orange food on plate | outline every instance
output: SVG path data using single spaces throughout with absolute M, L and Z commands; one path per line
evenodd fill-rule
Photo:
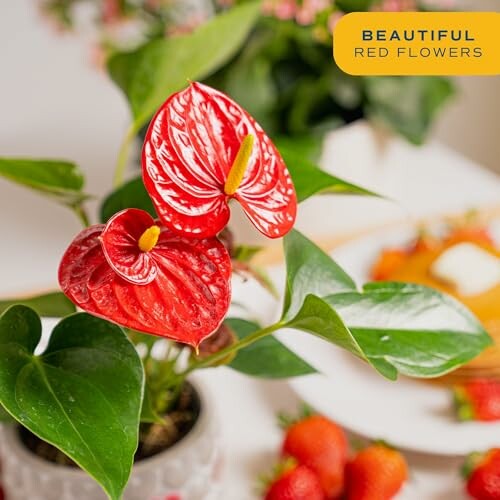
M 371 278 L 376 280 L 410 282 L 426 285 L 442 291 L 453 296 L 460 301 L 474 313 L 494 340 L 495 344 L 466 365 L 439 380 L 449 383 L 459 383 L 478 378 L 500 378 L 500 286 L 499 282 L 478 293 L 463 293 L 460 287 L 450 281 L 437 277 L 433 267 L 434 263 L 448 250 L 461 244 L 468 243 L 494 257 L 500 258 L 500 250 L 486 228 L 472 223 L 465 223 L 457 227 L 450 228 L 442 238 L 436 238 L 424 233 L 419 236 L 416 241 L 406 247 L 385 249 L 374 264 L 371 271 Z

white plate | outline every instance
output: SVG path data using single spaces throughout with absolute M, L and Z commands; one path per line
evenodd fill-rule
M 426 382 L 402 377 L 396 382 L 387 381 L 362 362 L 341 350 L 307 334 L 283 330 L 279 335 L 282 341 L 317 368 L 322 374 L 293 379 L 291 385 L 302 399 L 353 432 L 372 439 L 382 439 L 404 449 L 439 455 L 464 455 L 470 452 L 500 445 L 500 423 L 457 422 L 453 415 L 450 391 Z M 410 228 L 383 231 L 355 240 L 338 248 L 333 254 L 337 261 L 354 277 L 360 282 L 366 281 L 368 269 L 382 248 L 390 245 L 404 243 L 416 233 Z M 495 224 L 496 237 L 500 234 L 500 224 Z

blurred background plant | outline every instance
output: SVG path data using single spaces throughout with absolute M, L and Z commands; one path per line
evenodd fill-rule
M 363 10 L 406 11 L 453 8 L 453 0 L 262 0 L 261 12 L 248 39 L 229 60 L 205 79 L 206 83 L 227 93 L 253 114 L 271 136 L 313 158 L 319 153 L 322 137 L 325 132 L 362 118 L 368 118 L 401 135 L 414 144 L 423 143 L 436 115 L 455 91 L 450 79 L 439 77 L 356 77 L 345 74 L 336 66 L 332 58 L 332 33 L 336 23 L 345 13 Z M 39 0 L 42 11 L 61 30 L 72 30 L 90 37 L 95 64 L 103 65 L 116 54 L 138 50 L 159 40 L 188 35 L 212 18 L 246 1 L 239 0 Z

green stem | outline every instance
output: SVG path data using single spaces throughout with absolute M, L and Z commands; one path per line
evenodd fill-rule
M 135 136 L 136 132 L 135 128 L 132 124 L 127 130 L 119 151 L 116 165 L 115 169 L 113 185 L 116 188 L 122 185 L 124 181 L 126 167 L 129 156 L 129 152 L 131 144 Z
M 267 336 L 284 326 L 285 322 L 279 322 L 254 332 L 242 339 L 238 342 L 219 351 L 205 358 L 192 363 L 182 372 L 178 374 L 184 378 L 195 370 L 209 367 L 233 353 L 235 353 L 242 349 Z
M 90 226 L 90 222 L 89 217 L 84 207 L 80 204 L 73 206 L 73 209 L 75 213 L 81 222 L 85 229 L 86 228 Z

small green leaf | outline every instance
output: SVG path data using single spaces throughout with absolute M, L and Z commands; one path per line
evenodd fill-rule
M 443 106 L 455 92 L 453 84 L 448 78 L 433 76 L 378 76 L 364 78 L 367 97 L 367 114 L 371 119 L 382 123 L 391 129 L 407 138 L 410 142 L 419 145 L 425 141 L 427 134 L 434 119 Z
M 38 315 L 31 309 L 24 306 L 13 306 L 0 316 L 0 402 L 11 416 L 40 438 L 58 448 L 96 479 L 112 500 L 120 499 L 129 477 L 138 440 L 138 429 L 143 391 L 144 375 L 141 362 L 134 348 L 120 328 L 104 320 L 82 313 L 66 317 L 54 328 L 46 351 L 38 357 L 33 352 L 40 340 L 41 324 Z
M 38 314 L 45 317 L 64 317 L 75 312 L 76 312 L 76 307 L 62 292 L 52 292 L 40 295 L 13 299 L 8 299 L 0 300 L 0 314 L 13 305 L 22 305 L 30 307 Z
M 156 110 L 169 95 L 184 88 L 189 80 L 199 80 L 205 78 L 233 57 L 244 42 L 257 20 L 260 10 L 260 2 L 252 1 L 235 7 L 225 13 L 218 15 L 191 34 L 153 41 L 135 52 L 115 55 L 109 62 L 108 68 L 112 77 L 125 93 L 129 101 L 134 118 L 134 128 L 137 132 L 149 120 Z
M 290 319 L 299 311 L 308 295 L 315 295 L 321 298 L 335 293 L 356 290 L 356 286 L 353 280 L 327 255 L 298 231 L 292 230 L 286 236 L 283 241 L 286 260 L 287 273 L 283 317 Z
M 42 160 L 11 158 L 0 158 L 0 175 L 11 181 L 23 186 L 28 187 L 50 197 L 63 204 L 69 206 L 77 206 L 89 196 L 82 192 L 84 181 L 83 175 L 75 164 L 66 161 L 58 160 Z
M 157 217 L 153 204 L 145 188 L 141 177 L 137 177 L 122 185 L 106 197 L 101 206 L 100 211 L 100 219 L 102 223 L 106 223 L 115 213 L 128 208 L 134 208 L 141 209 L 147 212 L 153 217 Z
M 246 245 L 240 245 L 235 248 L 232 258 L 240 262 L 247 263 L 251 261 L 253 257 L 262 251 L 264 247 L 260 246 Z
M 369 196 L 380 196 L 375 193 L 331 175 L 318 167 L 306 159 L 298 155 L 291 149 L 281 147 L 280 151 L 290 173 L 296 190 L 298 201 L 301 202 L 316 194 L 360 195 Z
M 416 377 L 430 377 L 442 375 L 469 361 L 491 344 L 491 340 L 477 319 L 463 306 L 453 299 L 435 290 L 423 286 L 398 283 L 373 283 L 365 285 L 362 291 L 358 291 L 352 281 L 334 261 L 313 243 L 296 231 L 292 231 L 285 237 L 284 242 L 287 265 L 287 284 L 283 317 L 286 327 L 294 328 L 311 333 L 335 344 L 366 360 L 385 377 L 396 380 L 398 373 Z
M 251 376 L 276 379 L 292 377 L 316 373 L 315 369 L 287 348 L 273 336 L 267 336 L 239 351 L 236 356 L 229 365 L 233 369 Z M 259 325 L 239 318 L 228 318 L 226 323 L 235 333 L 240 340 L 260 329 Z
M 158 414 L 154 408 L 153 401 L 151 396 L 151 392 L 149 388 L 146 380 L 144 395 L 141 412 L 140 421 L 146 423 L 157 423 L 161 424 L 165 422 L 159 414 Z

